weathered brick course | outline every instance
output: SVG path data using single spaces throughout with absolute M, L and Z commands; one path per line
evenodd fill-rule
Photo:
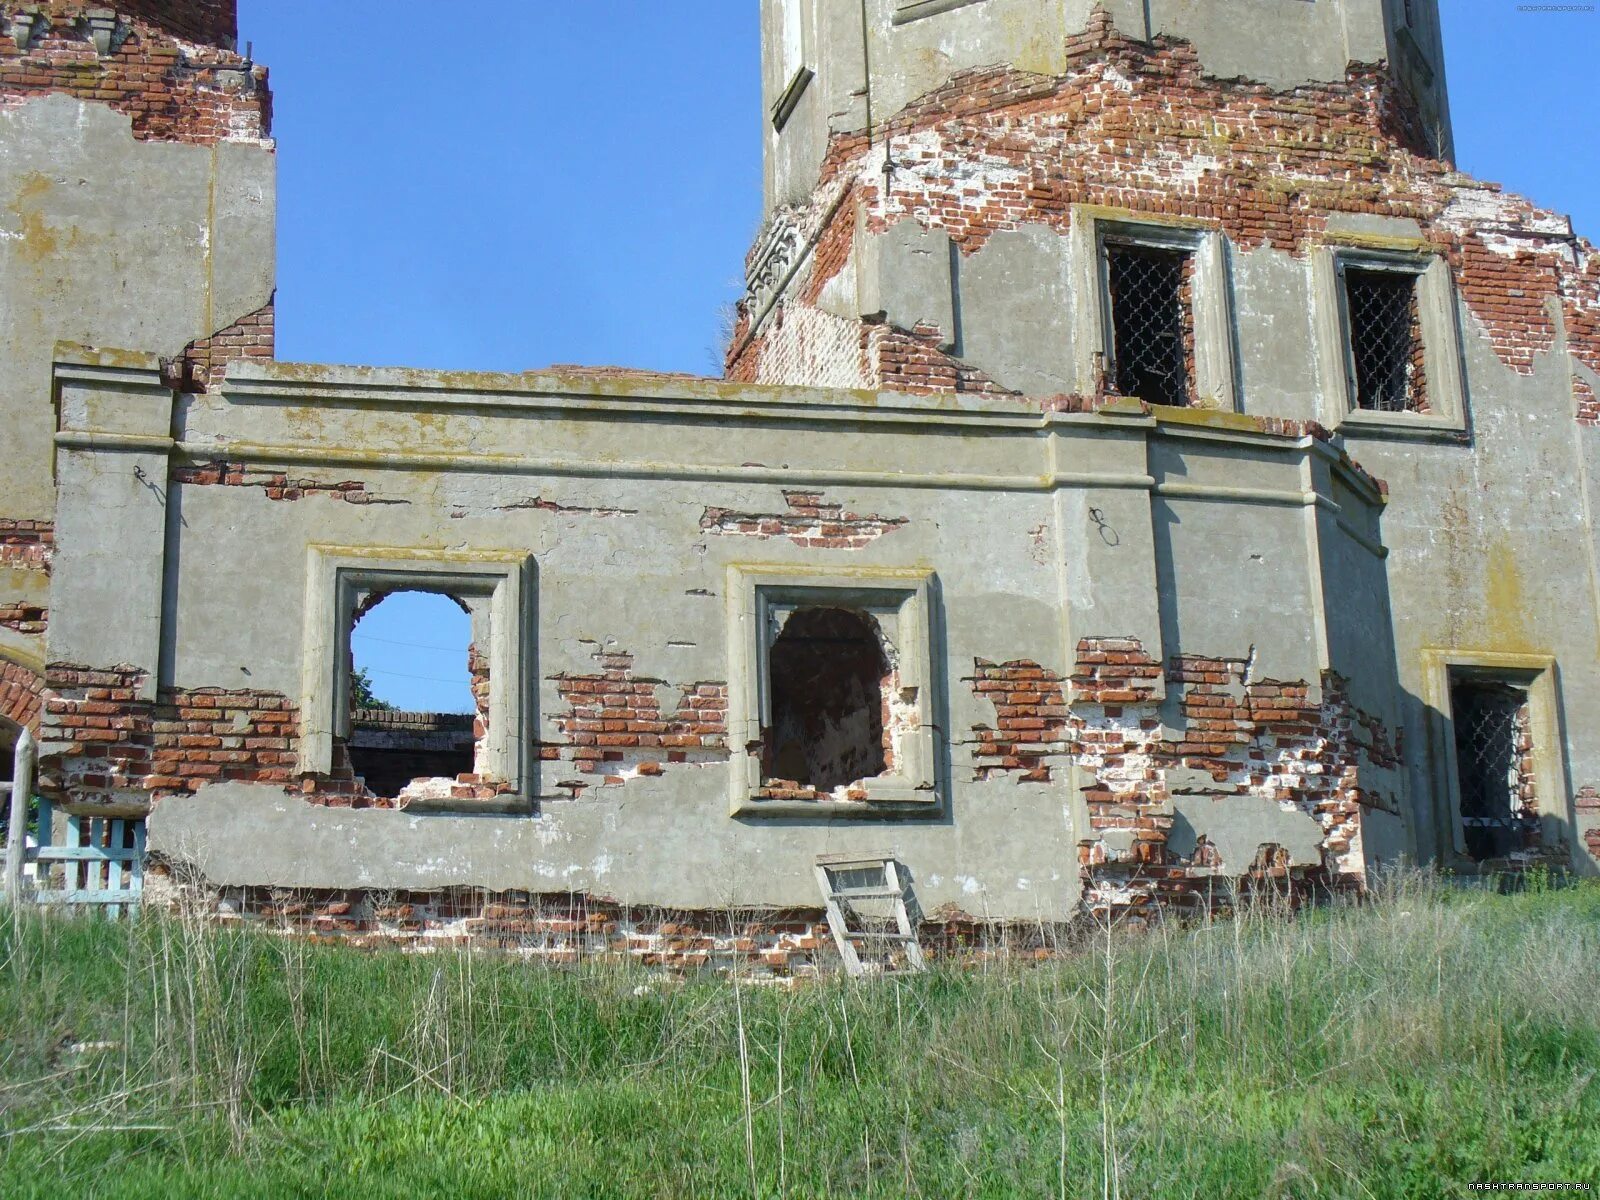
M 211 782 L 244 782 L 279 786 L 313 803 L 336 807 L 394 807 L 402 801 L 376 795 L 355 775 L 343 742 L 335 740 L 335 766 L 327 774 L 303 774 L 297 768 L 300 725 L 298 708 L 290 698 L 271 691 L 220 688 L 160 689 L 153 701 L 142 697 L 146 673 L 130 667 L 92 669 L 63 662 L 47 666 L 44 714 L 41 723 L 41 778 L 46 790 L 80 804 L 145 809 L 167 795 L 188 794 Z M 478 775 L 466 775 L 451 782 L 450 799 L 481 800 L 504 794 L 507 784 Z
M 542 962 L 623 961 L 676 972 L 737 969 L 740 973 L 776 977 L 809 975 L 837 960 L 830 934 L 820 909 L 683 910 L 623 905 L 603 897 L 568 893 L 488 892 L 480 890 L 394 891 L 247 888 L 218 889 L 207 896 L 226 919 L 348 939 L 359 944 L 468 945 L 502 948 Z M 155 863 L 156 894 L 170 890 L 165 865 Z
M 1067 232 L 1073 204 L 1095 205 L 1206 221 L 1245 249 L 1268 246 L 1300 255 L 1326 233 L 1332 213 L 1409 218 L 1419 223 L 1429 244 L 1449 262 L 1460 293 L 1506 367 L 1524 375 L 1557 341 L 1551 306 L 1561 311 L 1571 354 L 1600 371 L 1600 251 L 1572 234 L 1567 221 L 1493 185 L 1470 179 L 1430 154 L 1385 64 L 1354 64 L 1345 80 L 1276 91 L 1264 85 L 1207 78 L 1191 45 L 1163 37 L 1147 43 L 1119 34 L 1103 12 L 1070 45 L 1070 70 L 1050 78 L 999 66 L 963 72 L 874 129 L 833 138 L 810 210 L 780 215 L 807 232 L 823 210 L 832 215 L 774 315 L 749 338 L 751 313 L 744 313 L 730 350 L 729 377 L 776 382 L 802 379 L 792 371 L 808 354 L 793 339 L 816 337 L 813 324 L 795 319 L 848 262 L 846 235 L 864 215 L 867 230 L 881 233 L 905 218 L 948 234 L 964 256 L 978 251 L 995 232 L 1036 224 Z M 871 385 L 914 391 L 1004 390 L 933 350 L 917 330 L 892 330 L 888 356 L 866 356 Z M 841 185 L 849 190 L 849 203 L 835 204 Z
M 0 602 L 0 626 L 26 635 L 39 635 L 45 632 L 48 621 L 48 611 L 45 606 L 22 602 Z
M 119 38 L 108 55 L 99 54 L 84 16 L 93 5 L 54 5 L 38 31 L 32 31 L 24 48 L 16 40 L 23 27 L 12 14 L 9 37 L 0 37 L 0 106 L 18 104 L 33 96 L 59 92 L 106 105 L 130 116 L 135 139 L 208 144 L 225 141 L 264 141 L 270 136 L 271 102 L 266 70 L 221 45 L 233 41 L 233 19 L 229 6 L 193 3 L 170 6 L 151 1 L 120 5 Z M 211 45 L 185 41 L 175 34 L 194 36 Z
M 759 537 L 783 537 L 801 547 L 860 549 L 907 524 L 906 518 L 859 514 L 845 511 L 841 504 L 825 500 L 820 492 L 783 490 L 786 511 L 782 513 L 741 512 L 719 507 L 706 506 L 700 521 L 700 529 L 717 534 Z
M 727 761 L 727 684 L 723 681 L 698 681 L 670 686 L 664 679 L 635 676 L 631 652 L 597 650 L 593 656 L 601 670 L 587 674 L 560 674 L 550 677 L 569 709 L 553 717 L 556 729 L 566 739 L 541 746 L 542 759 L 570 763 L 576 776 L 557 780 L 554 786 L 575 798 L 593 784 L 620 785 L 632 776 L 655 776 L 677 765 Z M 657 689 L 679 692 L 673 711 L 663 712 Z
M 37 731 L 42 702 L 42 681 L 34 672 L 10 660 L 0 659 L 0 717 L 16 725 Z
M 0 518 L 0 567 L 18 568 L 49 573 L 54 555 L 54 527 L 51 521 Z
M 174 389 L 188 393 L 200 393 L 218 390 L 225 376 L 228 364 L 235 360 L 271 361 L 275 353 L 275 301 L 269 301 L 266 305 L 207 337 L 194 340 L 176 358 L 162 361 L 167 380 Z
M 237 39 L 237 5 L 235 0 L 119 0 L 114 6 L 119 13 L 130 15 L 191 41 L 201 42 L 232 49 Z M 81 3 L 69 4 L 54 0 L 53 7 L 62 9 L 83 8 Z
M 216 460 L 206 463 L 172 468 L 172 482 L 192 486 L 219 486 L 259 488 L 269 500 L 290 502 L 310 497 L 326 497 L 357 505 L 409 504 L 409 500 L 383 497 L 373 493 L 359 480 L 325 481 L 307 477 L 292 477 L 282 471 L 256 468 L 242 462 Z
M 1362 764 L 1392 770 L 1401 766 L 1401 748 L 1379 720 L 1349 704 L 1339 676 L 1325 672 L 1316 699 L 1308 683 L 1249 679 L 1249 660 L 1177 655 L 1163 668 L 1131 638 L 1090 638 L 1079 641 L 1076 673 L 1068 681 L 1032 660 L 978 661 L 969 682 L 975 695 L 995 706 L 995 726 L 974 726 L 973 756 L 979 780 L 1012 774 L 1024 782 L 1046 783 L 1074 763 L 1082 770 L 1082 789 L 1094 836 L 1079 845 L 1090 907 L 1137 910 L 1162 895 L 1205 885 L 1211 872 L 1191 873 L 1186 868 L 1215 866 L 1202 849 L 1187 863 L 1168 853 L 1167 842 L 1172 820 L 1165 771 L 1178 766 L 1210 773 L 1219 793 L 1261 796 L 1314 815 L 1324 829 L 1322 877 L 1360 881 L 1364 868 L 1357 849 L 1362 805 L 1394 809 L 1394 798 L 1375 794 L 1361 779 Z M 1182 729 L 1168 731 L 1160 720 L 1161 681 L 1183 717 Z M 1109 830 L 1126 830 L 1132 837 L 1129 851 L 1109 851 L 1102 835 Z M 1245 864 L 1228 863 L 1231 874 L 1245 875 Z

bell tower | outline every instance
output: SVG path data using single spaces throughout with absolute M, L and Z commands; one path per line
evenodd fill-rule
M 767 207 L 804 201 L 816 183 L 831 137 L 885 125 L 961 73 L 1005 63 L 1021 72 L 1057 77 L 1066 70 L 1073 43 L 1103 19 L 1125 37 L 1149 43 L 1168 38 L 1190 44 L 1206 76 L 1284 90 L 1306 85 L 1337 85 L 1352 65 L 1386 65 L 1400 94 L 1413 106 L 1432 152 L 1449 159 L 1451 141 L 1437 0 L 1112 0 L 761 0 Z
M 1444 173 L 1452 155 L 1438 0 L 762 0 L 766 224 L 749 258 L 746 293 L 727 361 L 730 377 L 773 383 L 1090 398 L 1135 387 L 1172 402 L 1242 410 L 1250 346 L 1232 304 L 1247 299 L 1238 270 L 1259 249 L 1298 257 L 1329 225 L 1401 206 L 1384 194 L 1398 172 Z M 1110 289 L 1141 289 L 1158 312 L 1140 333 L 1148 362 L 1115 378 Z M 1310 298 L 1278 322 L 1303 327 Z M 1311 415 L 1318 403 L 1309 393 L 1287 407 Z

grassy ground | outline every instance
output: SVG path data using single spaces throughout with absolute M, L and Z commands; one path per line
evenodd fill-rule
M 951 970 L 865 983 L 832 981 L 785 991 L 708 979 L 679 985 L 619 967 L 551 970 L 492 955 L 371 953 L 151 916 L 134 923 L 4 918 L 0 956 L 0 1196 L 812 1196 L 1429 1197 L 1466 1194 L 1471 1180 L 1600 1181 L 1600 885 L 1495 896 L 1409 877 L 1362 906 L 1341 906 L 1289 921 L 1265 910 L 1212 926 L 1106 939 L 1050 966 Z

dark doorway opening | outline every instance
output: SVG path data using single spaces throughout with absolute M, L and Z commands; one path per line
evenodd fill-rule
M 1452 683 L 1451 695 L 1461 819 L 1467 855 L 1477 862 L 1503 857 L 1523 847 L 1523 807 L 1522 794 L 1528 724 L 1527 690 L 1497 681 L 1460 678 Z

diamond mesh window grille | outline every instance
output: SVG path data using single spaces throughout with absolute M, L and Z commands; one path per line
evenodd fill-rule
M 1422 367 L 1416 303 L 1417 275 L 1407 272 L 1346 267 L 1344 277 L 1351 352 L 1354 364 L 1357 406 L 1362 409 L 1389 412 L 1422 411 Z
M 1503 856 L 1523 846 L 1522 828 L 1531 815 L 1522 804 L 1527 756 L 1530 751 L 1528 697 L 1524 689 L 1493 681 L 1461 680 L 1452 685 L 1451 697 L 1462 827 L 1468 855 L 1478 861 Z
M 1114 390 L 1120 395 L 1135 396 L 1151 404 L 1182 405 L 1189 403 L 1190 391 L 1186 330 L 1187 252 L 1141 246 L 1106 244 L 1105 251 L 1113 332 Z

